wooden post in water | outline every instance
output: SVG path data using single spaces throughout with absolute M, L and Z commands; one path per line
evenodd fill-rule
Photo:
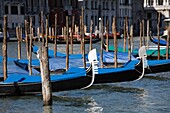
M 72 16 L 72 21 L 71 34 L 70 45 L 71 43 L 71 54 L 73 54 L 73 34 L 75 30 L 74 29 L 74 16 Z
M 20 61 L 21 57 L 21 47 L 20 34 L 20 26 L 18 27 L 16 27 L 16 34 L 18 42 L 18 58 Z
M 142 20 L 142 24 L 143 28 L 142 26 L 143 30 L 142 29 L 143 33 L 143 41 L 145 42 L 143 42 L 146 47 L 146 43 L 145 34 L 145 24 L 144 20 Z
M 42 45 L 39 50 L 38 52 L 39 56 L 40 66 L 41 73 L 42 87 L 43 104 L 45 106 L 52 105 L 52 91 L 50 77 L 49 66 L 48 51 L 48 47 L 46 47 Z
M 82 16 L 80 16 L 80 38 L 79 36 L 81 43 L 80 47 L 81 53 L 82 55 Z
M 102 30 L 103 32 L 102 27 L 103 29 L 102 18 L 99 23 L 99 38 L 101 39 L 101 43 L 100 54 L 100 60 L 101 68 L 105 67 L 104 66 L 103 63 L 103 34 Z
M 117 45 L 118 47 L 117 42 L 116 29 L 116 18 L 114 16 L 113 21 L 112 28 L 114 36 L 114 49 L 115 47 L 114 52 L 114 67 L 117 68 L 118 67 L 117 58 Z
M 81 25 L 82 29 L 82 54 L 83 60 L 84 68 L 86 68 L 86 64 L 85 53 L 85 43 L 84 30 L 84 8 L 82 6 L 82 27 Z
M 159 11 L 158 18 L 157 29 L 158 41 L 158 58 L 156 59 L 160 60 L 160 13 Z
M 45 44 L 44 37 L 44 27 L 43 16 L 43 12 L 41 12 L 41 28 L 42 40 L 42 41 L 43 46 Z
M 3 70 L 4 80 L 6 80 L 7 76 L 7 17 L 5 14 L 4 19 L 4 30 L 3 28 L 4 33 L 3 36 L 4 34 L 3 43 L 2 49 L 3 53 Z
M 126 50 L 126 34 L 127 36 L 126 31 L 126 27 L 127 17 L 125 17 L 124 22 L 124 36 L 123 34 L 124 38 L 124 53 Z
M 149 20 L 147 20 L 147 48 L 149 48 L 149 31 L 150 33 L 149 28 Z
M 55 30 L 54 34 L 55 32 L 54 39 L 54 57 L 58 56 L 57 55 L 57 14 L 55 14 Z
M 29 40 L 29 50 L 28 54 L 29 52 L 28 57 L 28 61 L 29 61 L 28 65 L 29 75 L 32 75 L 32 40 L 33 36 L 32 32 L 33 34 L 32 21 L 32 17 L 30 17 L 30 27 L 29 31 L 30 29 Z
M 129 33 L 128 20 L 126 18 L 126 32 L 128 40 L 128 59 L 131 60 L 131 35 L 130 37 Z
M 38 40 L 40 43 L 40 28 L 38 26 L 37 30 L 37 34 Z
M 92 29 L 93 21 L 91 19 L 90 30 L 90 45 L 89 50 L 92 50 Z
M 66 72 L 69 68 L 69 43 L 68 30 L 68 16 L 66 16 L 66 26 L 64 30 L 65 30 L 64 34 L 66 37 Z
M 131 27 L 130 27 L 130 37 L 131 37 L 130 42 L 131 43 L 131 48 L 130 48 L 131 49 L 131 52 L 133 51 L 134 48 L 134 40 L 133 40 L 133 25 L 131 25 Z M 130 54 L 132 54 L 130 53 Z M 131 56 L 131 55 L 130 56 Z M 131 58 L 130 58 L 131 59 Z
M 126 29 L 127 31 L 128 43 L 128 59 L 131 60 L 131 35 L 129 35 L 128 28 L 128 24 Z M 132 32 L 131 30 L 130 33 Z M 132 28 L 133 28 L 133 27 L 132 26 Z
M 46 15 L 46 37 L 45 46 L 48 47 L 48 33 L 49 35 L 48 28 L 49 30 L 48 21 L 48 17 Z M 51 34 L 50 33 L 50 35 L 51 35 Z
M 168 33 L 167 38 L 166 42 L 167 40 L 166 47 L 166 59 L 169 59 L 169 47 L 170 35 L 170 26 L 168 26 Z
M 29 43 L 28 30 L 28 23 L 26 19 L 25 21 L 25 36 L 26 48 L 27 58 L 28 60 L 29 52 Z
M 108 37 L 109 33 L 109 22 L 107 17 L 106 26 L 106 50 L 108 53 L 109 49 L 109 41 Z
M 142 22 L 140 22 L 140 47 L 142 47 L 142 40 L 143 42 L 142 37 L 142 29 L 143 31 L 142 27 L 143 29 Z

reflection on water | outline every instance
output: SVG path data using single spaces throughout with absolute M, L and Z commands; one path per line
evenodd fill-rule
M 87 108 L 88 109 L 84 111 L 88 111 L 90 113 L 102 113 L 103 112 L 103 108 L 99 106 L 99 105 L 96 101 L 95 103 L 95 99 L 91 98 L 91 101 L 88 105 L 90 106 Z
M 43 113 L 52 113 L 52 106 L 44 106 L 43 109 Z

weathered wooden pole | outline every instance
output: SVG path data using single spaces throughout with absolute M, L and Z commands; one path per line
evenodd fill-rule
M 25 21 L 25 36 L 26 48 L 27 59 L 28 59 L 29 53 L 29 43 L 28 30 L 28 23 L 26 19 Z
M 124 38 L 124 48 L 123 46 L 124 49 L 124 53 L 126 50 L 126 34 L 127 36 L 126 31 L 126 27 L 127 17 L 125 17 L 124 22 L 124 36 L 123 34 Z
M 90 30 L 90 41 L 89 50 L 92 50 L 92 29 L 93 21 L 91 19 Z
M 166 59 L 169 59 L 169 47 L 170 35 L 170 26 L 168 26 L 168 33 L 167 38 L 166 42 L 167 40 L 166 47 Z
M 41 28 L 42 40 L 42 44 L 44 45 L 45 44 L 44 33 L 44 27 L 43 16 L 43 12 L 41 12 Z
M 68 28 L 68 16 L 66 16 L 66 24 L 65 33 L 64 33 L 66 37 L 66 72 L 69 68 L 69 42 L 68 31 L 69 33 Z
M 84 30 L 84 8 L 82 6 L 82 52 L 83 62 L 84 66 L 83 64 L 84 68 L 86 68 L 86 64 L 85 51 L 85 43 Z
M 74 16 L 72 16 L 72 22 L 71 35 L 70 43 L 71 45 L 71 54 L 73 54 L 73 34 L 75 30 L 74 29 Z
M 149 32 L 150 34 L 149 27 L 149 20 L 147 20 L 147 48 L 149 48 Z
M 159 11 L 158 18 L 157 29 L 158 41 L 158 58 L 156 59 L 160 60 L 160 13 Z
M 129 35 L 128 28 L 128 24 L 126 29 L 127 31 L 128 43 L 128 59 L 131 60 L 131 35 Z M 131 31 L 130 30 L 130 32 L 131 32 Z
M 37 34 L 38 40 L 40 43 L 40 29 L 41 28 L 37 27 Z
M 48 47 L 46 47 L 42 45 L 39 50 L 38 52 L 39 56 L 40 66 L 41 73 L 42 87 L 43 104 L 45 106 L 53 105 L 52 104 L 52 90 L 50 77 L 49 66 L 48 51 Z
M 48 47 L 48 33 L 49 35 L 48 28 L 49 30 L 48 21 L 48 16 L 46 16 L 46 37 L 45 46 Z M 50 33 L 50 35 L 51 35 L 51 34 Z
M 134 48 L 134 44 L 133 33 L 133 25 L 131 25 L 130 30 L 130 34 L 131 40 L 130 38 L 131 43 L 130 41 L 131 45 L 131 52 L 132 52 Z
M 103 63 L 103 35 L 102 28 L 103 30 L 102 18 L 99 23 L 99 38 L 101 39 L 101 43 L 100 54 L 100 60 L 101 68 L 105 67 L 104 66 Z
M 129 32 L 128 21 L 126 21 L 126 32 L 128 39 L 128 59 L 131 60 L 131 35 L 130 37 Z
M 29 75 L 32 75 L 32 40 L 33 36 L 32 32 L 33 34 L 32 21 L 32 17 L 30 17 L 30 26 L 29 31 L 30 29 L 29 34 L 29 45 L 28 43 L 29 47 L 28 58 L 29 63 L 28 61 L 28 64 Z
M 109 41 L 108 37 L 109 33 L 109 22 L 107 17 L 106 26 L 106 50 L 108 53 L 109 49 Z
M 55 32 L 54 39 L 54 57 L 58 56 L 57 55 L 56 51 L 57 53 L 57 14 L 55 14 L 55 30 L 54 34 Z
M 80 38 L 81 43 L 80 47 L 81 53 L 82 55 L 82 34 L 83 36 L 82 31 L 82 14 L 80 17 L 80 37 L 77 38 Z
M 2 49 L 3 53 L 3 70 L 4 80 L 6 80 L 7 76 L 7 17 L 5 14 L 4 19 L 4 30 L 3 28 L 4 33 L 3 36 L 4 34 L 3 43 Z
M 142 20 L 142 24 L 143 28 L 142 26 L 143 30 L 142 29 L 143 33 L 143 42 L 146 47 L 146 43 L 145 34 L 145 24 L 144 20 Z
M 118 67 L 117 58 L 117 49 L 118 45 L 117 42 L 116 29 L 116 18 L 115 17 L 113 18 L 112 31 L 114 35 L 114 49 L 115 47 L 114 52 L 114 67 L 117 68 Z
M 17 40 L 18 44 L 18 59 L 21 59 L 21 50 L 20 37 L 20 27 L 16 27 L 16 35 L 18 42 Z
M 142 27 L 143 29 L 142 22 L 140 22 L 140 47 L 142 47 L 142 43 L 143 39 L 142 41 L 142 34 L 143 30 Z

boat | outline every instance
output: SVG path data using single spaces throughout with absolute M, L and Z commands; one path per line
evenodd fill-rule
M 104 51 L 103 54 L 103 63 L 105 64 L 109 64 L 114 63 L 114 52 L 108 52 Z M 58 58 L 54 58 L 54 50 L 52 50 L 48 49 L 48 55 L 50 59 L 53 58 L 54 60 L 54 62 L 58 62 L 58 59 L 60 58 L 65 58 L 66 56 L 67 55 L 61 52 L 56 52 L 56 55 Z M 118 63 L 122 64 L 126 63 L 129 59 L 128 58 L 128 53 L 123 52 L 119 52 L 118 55 Z M 81 59 L 83 58 L 82 54 L 69 54 L 69 58 L 72 59 Z M 35 54 L 37 54 L 38 48 L 38 46 L 33 45 L 33 49 L 32 49 Z M 131 56 L 131 60 L 135 60 L 136 59 L 132 54 Z M 100 58 L 100 54 L 97 54 L 98 61 Z M 85 56 L 86 60 L 88 58 L 87 55 L 87 53 Z M 21 62 L 25 62 L 25 63 L 29 61 L 23 61 Z M 82 62 L 80 61 L 79 61 L 77 62 Z M 59 59 L 61 60 L 63 59 Z
M 146 68 L 145 73 L 146 74 L 158 73 L 162 72 L 166 72 L 170 71 L 170 67 L 169 69 L 170 65 L 170 59 L 165 59 L 163 60 L 147 60 L 148 64 L 148 68 Z
M 160 39 L 159 45 L 160 44 L 162 46 L 166 46 L 167 45 L 167 41 L 163 39 Z M 150 38 L 151 42 L 156 43 L 154 44 L 158 44 L 158 39 L 157 39 L 150 35 Z
M 94 84 L 109 83 L 121 82 L 125 82 L 129 81 L 138 80 L 142 78 L 144 74 L 144 64 L 142 60 L 145 58 L 141 57 L 141 60 L 131 60 L 123 66 L 118 68 L 112 68 L 114 67 L 106 68 L 99 68 L 98 66 L 98 73 L 95 74 L 95 77 Z M 20 66 L 22 68 L 28 67 L 28 63 L 26 63 L 16 62 L 16 65 Z M 80 69 L 75 65 L 76 68 L 75 70 L 74 67 L 72 67 L 66 72 L 69 73 L 75 73 L 73 72 L 77 70 L 76 69 Z M 97 52 L 96 55 L 93 55 L 94 59 L 96 59 L 97 62 Z M 29 69 L 27 68 L 26 68 L 27 70 Z M 59 65 L 61 65 L 60 63 Z M 89 72 L 88 74 L 90 74 Z
M 63 36 L 61 39 L 61 35 L 58 39 L 57 37 L 57 44 L 66 44 L 66 40 Z M 73 38 L 73 44 L 81 44 L 81 38 Z M 92 38 L 92 43 L 96 43 L 100 41 L 102 39 L 98 38 Z M 85 44 L 89 44 L 90 42 L 90 38 L 85 38 L 84 42 Z M 48 42 L 50 43 L 54 43 L 54 38 L 49 38 Z M 71 41 L 69 38 L 69 43 L 70 45 Z
M 157 59 L 158 53 L 158 46 L 150 46 L 146 49 L 147 59 L 152 59 L 150 60 Z M 164 46 L 160 46 L 160 57 L 161 59 L 165 59 L 166 55 L 166 47 Z M 138 57 L 138 49 L 133 49 L 131 53 L 134 57 Z M 108 47 L 109 52 L 113 52 L 115 48 L 114 49 L 114 45 L 113 47 L 112 45 Z M 118 49 L 118 52 L 124 52 L 124 49 L 122 47 L 118 47 L 117 51 Z M 107 45 L 106 45 L 105 41 L 103 44 L 103 48 L 106 50 Z M 128 52 L 128 50 L 127 48 L 125 52 Z M 170 55 L 170 52 L 169 53 Z
M 92 65 L 86 69 L 81 68 L 77 68 L 76 71 L 74 69 L 74 73 L 67 72 L 63 74 L 60 74 L 50 75 L 50 79 L 52 88 L 52 92 L 64 91 L 69 90 L 82 89 L 90 87 L 93 84 L 95 76 L 95 73 L 97 73 L 96 62 L 98 61 L 94 61 L 92 58 L 90 64 Z M 0 83 L 0 95 L 20 95 L 33 94 L 37 94 L 41 93 L 42 89 L 41 82 L 41 76 L 24 74 L 18 73 L 11 73 L 10 75 L 9 73 L 7 79 L 1 82 Z M 90 53 L 88 54 L 93 54 L 94 53 Z M 90 55 L 92 56 L 94 55 Z
M 114 39 L 114 34 L 113 33 L 109 33 L 108 35 L 108 39 Z M 119 32 L 117 32 L 116 35 L 117 39 L 121 39 L 123 37 L 121 37 Z M 106 39 L 107 34 L 105 33 L 104 32 L 103 37 Z

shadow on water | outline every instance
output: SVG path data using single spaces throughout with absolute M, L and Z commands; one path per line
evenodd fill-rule
M 155 80 L 160 81 L 169 81 L 170 79 L 170 77 L 169 72 L 162 72 L 162 73 L 148 74 L 145 75 L 144 78 Z
M 99 85 L 94 85 L 88 89 L 86 90 L 96 90 L 100 89 L 105 90 L 109 92 L 114 92 L 129 93 L 143 93 L 144 91 L 144 89 L 142 88 L 133 87 L 121 86 L 117 86 L 110 84 L 105 84 L 107 85 L 101 84 Z

